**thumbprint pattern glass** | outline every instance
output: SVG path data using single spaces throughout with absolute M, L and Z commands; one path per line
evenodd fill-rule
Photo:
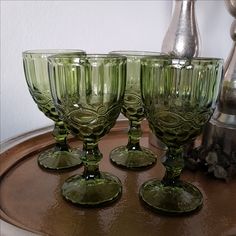
M 142 135 L 141 126 L 141 121 L 145 118 L 144 113 L 144 109 L 143 104 L 141 99 L 140 80 L 141 58 L 142 58 L 148 55 L 159 55 L 159 53 L 152 52 L 138 51 L 114 51 L 109 54 L 118 55 L 124 55 L 127 59 L 127 74 L 126 87 L 123 106 L 122 107 L 122 114 L 129 120 L 128 143 L 127 145 L 116 147 L 110 154 L 110 160 L 115 164 L 122 167 L 132 169 L 144 168 L 153 165 L 156 161 L 156 157 L 154 153 L 149 149 L 145 147 L 140 147 L 140 140 Z
M 38 157 L 38 163 L 41 167 L 52 170 L 60 170 L 80 165 L 82 162 L 80 159 L 80 150 L 71 150 L 67 143 L 67 138 L 68 132 L 64 124 L 54 106 L 50 90 L 50 86 L 48 73 L 48 69 L 47 58 L 52 55 L 59 53 L 75 53 L 76 55 L 85 54 L 85 52 L 81 50 L 33 50 L 23 52 L 23 63 L 26 81 L 28 86 L 29 91 L 31 95 L 38 107 L 48 118 L 54 121 L 54 126 L 53 135 L 56 141 L 56 145 L 50 149 L 47 150 L 40 153 Z
M 55 105 L 71 133 L 83 141 L 83 152 L 81 158 L 84 166 L 84 170 L 82 174 L 75 175 L 66 180 L 62 187 L 62 194 L 67 201 L 83 206 L 94 206 L 104 204 L 115 201 L 121 195 L 122 187 L 120 180 L 115 176 L 109 173 L 99 171 L 99 163 L 103 154 L 99 151 L 98 142 L 105 134 L 107 134 L 114 125 L 120 113 L 125 89 L 126 74 L 126 58 L 120 56 L 102 55 L 104 54 L 95 55 L 91 55 L 76 57 L 53 56 L 49 58 L 50 80 L 52 93 Z
M 209 58 L 177 59 L 166 56 L 160 56 L 158 57 L 148 57 L 143 59 L 141 63 L 141 85 L 142 97 L 145 107 L 145 111 L 151 129 L 157 137 L 167 145 L 168 149 L 164 163 L 166 170 L 165 176 L 162 180 L 154 179 L 148 181 L 143 184 L 140 189 L 140 197 L 149 207 L 162 213 L 177 214 L 189 213 L 200 208 L 203 203 L 203 198 L 199 189 L 190 183 L 180 180 L 180 175 L 184 166 L 183 153 L 183 145 L 190 141 L 200 134 L 204 126 L 211 116 L 215 107 L 222 75 L 222 60 Z

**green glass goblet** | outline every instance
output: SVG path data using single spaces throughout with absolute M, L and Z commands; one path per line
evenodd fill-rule
M 85 54 L 85 52 L 80 50 L 32 50 L 23 52 L 23 63 L 26 81 L 28 86 L 29 91 L 32 97 L 40 110 L 50 119 L 54 121 L 54 126 L 53 135 L 57 144 L 54 147 L 40 153 L 38 159 L 38 164 L 42 167 L 51 170 L 60 170 L 78 166 L 82 163 L 79 150 L 74 150 L 70 149 L 67 143 L 67 138 L 68 132 L 63 122 L 60 118 L 59 115 L 55 109 L 52 99 L 48 74 L 47 58 L 52 55 L 59 53 L 75 53 L 75 55 Z
M 142 135 L 141 126 L 141 122 L 145 117 L 144 113 L 144 109 L 141 97 L 140 82 L 140 74 L 141 64 L 140 62 L 142 58 L 148 55 L 158 55 L 160 54 L 155 52 L 135 51 L 114 51 L 109 54 L 118 55 L 124 55 L 127 59 L 126 89 L 125 92 L 124 100 L 121 112 L 129 120 L 128 143 L 127 145 L 116 147 L 110 154 L 110 160 L 115 164 L 122 167 L 132 169 L 141 169 L 155 164 L 156 160 L 156 156 L 150 149 L 140 146 L 140 140 Z
M 98 146 L 99 139 L 109 132 L 114 125 L 120 113 L 125 89 L 126 74 L 126 58 L 120 56 L 102 55 L 90 55 L 75 57 L 53 56 L 49 58 L 49 64 L 51 89 L 55 105 L 71 133 L 83 141 L 83 153 L 81 157 L 84 166 L 84 170 L 83 174 L 73 176 L 66 180 L 62 187 L 62 195 L 70 202 L 83 206 L 95 206 L 115 201 L 121 195 L 122 187 L 120 180 L 115 176 L 109 173 L 99 171 L 99 163 L 102 157 L 101 153 Z
M 203 203 L 203 198 L 199 189 L 190 183 L 180 180 L 180 175 L 184 166 L 183 153 L 183 145 L 192 140 L 201 133 L 204 126 L 210 118 L 216 105 L 222 74 L 222 67 L 223 61 L 220 59 L 207 58 L 179 59 L 166 56 L 160 56 L 158 57 L 148 57 L 143 59 L 141 63 L 141 83 L 142 97 L 145 107 L 145 111 L 150 127 L 156 136 L 167 145 L 168 149 L 164 163 L 166 170 L 165 176 L 162 180 L 154 179 L 147 181 L 141 186 L 139 194 L 141 198 L 149 207 L 162 213 L 177 214 L 189 213 L 200 208 Z

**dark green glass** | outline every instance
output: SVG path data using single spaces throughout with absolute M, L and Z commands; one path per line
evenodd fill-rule
M 88 55 L 79 57 L 67 56 L 54 56 L 49 58 L 50 80 L 52 93 L 55 105 L 71 133 L 83 141 L 83 153 L 81 158 L 83 162 L 84 168 L 83 174 L 73 176 L 66 180 L 62 187 L 62 195 L 70 202 L 84 206 L 94 206 L 115 201 L 121 195 L 122 187 L 120 180 L 115 176 L 109 173 L 99 171 L 99 165 L 102 155 L 99 150 L 98 143 L 101 137 L 108 133 L 115 124 L 116 120 L 120 113 L 125 89 L 126 73 L 126 58 L 121 56 L 101 55 Z
M 184 166 L 183 155 L 183 145 L 190 141 L 200 134 L 204 126 L 211 116 L 215 107 L 222 75 L 222 66 L 223 62 L 221 59 L 201 58 L 189 59 L 176 59 L 166 56 L 160 56 L 158 57 L 152 57 L 144 58 L 141 63 L 141 85 L 142 97 L 145 107 L 145 111 L 150 127 L 156 136 L 167 145 L 168 149 L 164 163 L 166 170 L 165 176 L 162 180 L 154 179 L 148 181 L 143 184 L 140 189 L 140 197 L 151 208 L 164 213 L 177 214 L 188 213 L 198 209 L 203 205 L 203 198 L 201 192 L 193 185 L 179 179 L 182 170 Z
M 77 150 L 71 150 L 67 143 L 67 138 L 68 132 L 63 122 L 60 118 L 57 112 L 53 103 L 51 94 L 48 73 L 47 57 L 60 53 L 73 53 L 77 55 L 85 54 L 85 52 L 80 50 L 34 50 L 23 52 L 23 61 L 25 76 L 30 93 L 35 102 L 38 106 L 39 110 L 43 112 L 48 118 L 54 121 L 54 126 L 53 135 L 57 144 L 52 148 L 48 150 L 44 151 L 39 154 L 38 161 L 39 166 L 47 169 L 54 170 L 60 170 L 78 166 L 82 163 L 81 158 L 80 160 L 81 151 Z
M 119 166 L 131 169 L 139 169 L 147 167 L 152 165 L 156 163 L 156 156 L 150 149 L 140 146 L 140 140 L 142 135 L 141 126 L 141 122 L 145 117 L 144 113 L 144 109 L 141 97 L 140 82 L 140 72 L 141 66 L 140 59 L 148 55 L 158 55 L 160 54 L 155 52 L 135 51 L 114 51 L 109 54 L 118 55 L 124 55 L 127 59 L 127 74 L 126 87 L 123 106 L 122 107 L 122 113 L 129 121 L 130 127 L 128 133 L 128 145 L 120 146 L 114 149 L 110 154 L 110 158 L 113 163 Z

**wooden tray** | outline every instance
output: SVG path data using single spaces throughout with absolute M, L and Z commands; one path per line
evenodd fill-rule
M 139 188 L 143 182 L 149 179 L 157 177 L 161 179 L 164 173 L 164 168 L 160 162 L 160 157 L 157 163 L 153 168 L 143 171 L 130 171 L 123 169 L 119 169 L 111 164 L 108 157 L 111 150 L 115 147 L 122 144 L 126 144 L 127 140 L 127 122 L 119 122 L 108 135 L 103 138 L 100 143 L 100 148 L 104 156 L 101 162 L 100 169 L 104 171 L 108 171 L 116 175 L 121 179 L 123 186 L 123 193 L 120 200 L 112 205 L 104 208 L 90 209 L 77 207 L 70 204 L 63 199 L 60 193 L 60 189 L 65 179 L 74 174 L 83 172 L 81 168 L 71 171 L 58 173 L 44 171 L 37 166 L 37 156 L 39 152 L 47 148 L 53 144 L 53 140 L 50 132 L 42 134 L 18 144 L 1 154 L 0 159 L 1 168 L 0 173 L 2 177 L 0 197 L 1 201 L 1 217 L 4 222 L 22 229 L 42 235 L 63 236 L 72 236 L 76 235 L 93 236 L 101 235 L 116 236 L 147 236 L 162 235 L 201 236 L 236 235 L 236 179 L 227 183 L 210 178 L 199 172 L 193 173 L 186 171 L 182 174 L 182 178 L 196 185 L 202 192 L 204 196 L 204 206 L 200 211 L 190 216 L 178 217 L 163 216 L 153 212 L 143 206 L 140 201 L 138 195 Z M 144 132 L 143 137 L 141 141 L 142 145 L 148 147 L 148 128 L 145 123 L 142 128 Z M 81 146 L 81 142 L 70 140 L 72 146 Z M 163 151 L 149 147 L 157 153 L 159 157 L 163 155 Z

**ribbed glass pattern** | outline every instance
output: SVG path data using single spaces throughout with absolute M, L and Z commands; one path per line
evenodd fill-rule
M 64 121 L 72 133 L 84 140 L 96 140 L 108 132 L 115 123 L 120 111 L 122 105 L 125 88 L 126 59 L 121 57 L 100 55 L 100 56 L 87 55 L 87 56 L 78 58 L 58 57 L 56 58 L 50 57 L 50 72 L 52 92 L 56 106 L 64 118 Z
M 42 50 L 44 51 L 36 50 L 29 51 L 23 52 L 23 63 L 26 81 L 31 95 L 34 100 L 38 106 L 38 107 L 46 116 L 54 121 L 58 121 L 60 120 L 54 106 L 50 90 L 49 78 L 48 73 L 47 58 L 50 56 L 61 53 L 73 53 L 77 55 L 84 54 L 86 53 L 81 50 Z
M 126 87 L 124 99 L 124 103 L 122 108 L 122 112 L 124 116 L 128 118 L 131 121 L 140 121 L 144 119 L 144 109 L 141 97 L 140 82 L 141 58 L 152 55 L 159 55 L 159 53 L 157 52 L 141 51 L 112 51 L 114 52 L 110 52 L 110 54 L 117 55 L 122 55 L 126 57 L 127 59 L 127 74 Z
M 141 84 L 142 88 L 142 96 L 145 107 L 145 111 L 151 128 L 158 138 L 159 138 L 168 146 L 179 146 L 184 144 L 189 140 L 197 136 L 201 131 L 203 127 L 209 119 L 212 114 L 216 104 L 221 80 L 222 62 L 221 60 L 195 59 L 191 60 L 154 57 L 150 58 L 142 59 L 142 80 Z

